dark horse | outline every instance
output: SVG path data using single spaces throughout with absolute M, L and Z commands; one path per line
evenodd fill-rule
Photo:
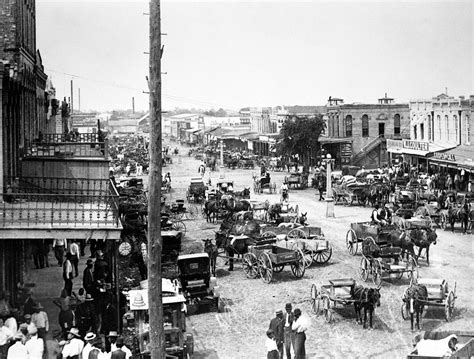
M 211 222 L 212 223 L 216 221 L 220 210 L 221 208 L 220 201 L 216 200 L 206 200 L 204 204 L 203 211 L 206 217 L 207 222 Z
M 426 286 L 419 284 L 412 284 L 405 292 L 403 300 L 405 303 L 406 308 L 406 312 L 410 314 L 411 326 L 411 330 L 415 329 L 414 328 L 414 316 L 416 312 L 416 323 L 417 329 L 420 329 L 420 318 L 422 314 L 425 303 L 428 297 L 428 292 Z
M 379 288 L 374 288 L 364 287 L 360 285 L 356 285 L 351 288 L 351 296 L 354 301 L 354 306 L 356 314 L 356 319 L 358 324 L 362 324 L 361 309 L 364 309 L 364 313 L 363 328 L 367 328 L 367 312 L 369 315 L 369 327 L 373 328 L 372 322 L 373 316 L 374 311 L 376 306 L 380 306 L 380 300 L 381 296 Z
M 250 199 L 250 188 L 246 187 L 241 191 L 234 191 L 234 197 L 237 199 Z
M 247 200 L 236 200 L 235 198 L 228 196 L 223 196 L 221 200 L 222 207 L 226 210 L 230 212 L 230 214 L 232 214 L 236 212 L 246 211 L 250 211 L 252 208 L 250 204 Z
M 208 254 L 210 261 L 210 270 L 213 276 L 217 275 L 216 274 L 216 264 L 218 253 L 218 249 L 216 244 L 214 244 L 212 239 L 205 239 L 204 241 L 203 239 L 204 245 L 204 252 Z
M 256 244 L 256 239 L 260 234 L 260 224 L 256 221 L 252 220 L 244 221 L 235 221 L 230 219 L 226 219 L 222 223 L 218 232 L 215 234 L 216 244 L 218 248 L 223 248 L 229 258 L 229 271 L 233 271 L 234 254 L 242 255 L 248 252 L 248 246 Z
M 436 230 L 429 227 L 425 227 L 421 228 L 411 228 L 407 229 L 410 239 L 413 244 L 419 248 L 418 254 L 416 257 L 417 262 L 419 258 L 423 249 L 425 249 L 426 255 L 427 264 L 429 267 L 429 250 L 431 243 L 436 245 L 437 241 L 437 237 Z

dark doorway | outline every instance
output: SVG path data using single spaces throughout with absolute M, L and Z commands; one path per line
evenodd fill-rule
M 385 133 L 385 123 L 379 123 L 379 136 L 384 137 Z

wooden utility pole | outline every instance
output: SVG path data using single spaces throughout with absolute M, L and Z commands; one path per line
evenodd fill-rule
M 161 221 L 161 193 L 162 159 L 161 102 L 161 34 L 160 0 L 150 0 L 150 54 L 149 58 L 150 88 L 150 121 L 151 129 L 149 149 L 150 155 L 148 218 L 148 288 L 149 310 L 149 348 L 152 359 L 165 359 L 165 349 L 163 319 L 161 259 L 162 252 Z

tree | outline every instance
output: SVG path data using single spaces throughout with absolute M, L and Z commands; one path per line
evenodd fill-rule
M 310 160 L 314 153 L 318 153 L 320 149 L 319 138 L 320 134 L 325 130 L 326 125 L 321 114 L 316 114 L 311 116 L 306 116 L 288 115 L 286 120 L 283 124 L 281 129 L 276 148 L 277 154 L 281 156 L 290 156 L 298 154 L 300 159 L 307 165 L 310 164 Z

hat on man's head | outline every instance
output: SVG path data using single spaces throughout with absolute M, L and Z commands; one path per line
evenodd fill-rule
M 76 328 L 71 328 L 71 329 L 68 333 L 73 335 L 77 337 L 78 338 L 80 338 L 79 330 Z
M 282 310 L 277 310 L 276 313 L 276 315 L 283 314 Z
M 30 319 L 33 317 L 29 314 L 25 314 L 24 317 L 24 319 Z
M 294 315 L 297 316 L 301 315 L 302 312 L 301 311 L 299 308 L 296 308 L 294 311 Z
M 36 326 L 34 325 L 29 325 L 28 328 L 28 333 L 31 335 L 36 335 L 38 332 L 38 330 Z
M 292 304 L 291 303 L 287 303 L 285 306 L 285 309 L 292 309 Z
M 118 335 L 117 331 L 110 331 L 108 335 L 108 337 L 118 337 Z
M 86 294 L 85 301 L 94 301 L 94 300 L 91 295 L 92 294 Z
M 96 334 L 95 334 L 91 332 L 90 332 L 85 335 L 84 340 L 89 341 L 94 340 L 96 338 Z
M 123 337 L 118 337 L 115 344 L 116 344 L 117 347 L 121 347 L 124 346 L 124 341 Z

